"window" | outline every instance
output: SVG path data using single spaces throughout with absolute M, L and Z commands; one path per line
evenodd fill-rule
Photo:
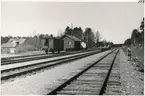
M 71 45 L 71 42 L 69 40 L 68 45 Z

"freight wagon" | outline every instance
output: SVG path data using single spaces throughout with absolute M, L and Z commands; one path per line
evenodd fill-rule
M 62 51 L 64 48 L 63 49 L 64 43 L 65 42 L 61 39 L 53 37 L 49 38 L 45 38 L 43 50 L 47 53 L 45 54 L 48 54 L 48 52 L 52 52 L 53 53 L 57 51 L 59 54 L 61 50 Z

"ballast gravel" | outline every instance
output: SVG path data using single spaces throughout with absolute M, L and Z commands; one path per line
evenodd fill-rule
M 144 95 L 144 73 L 142 72 L 136 71 L 132 64 L 132 62 L 127 60 L 127 57 L 123 51 L 124 50 L 120 50 L 120 73 L 121 79 L 120 77 L 121 82 L 122 92 L 123 94 L 121 95 Z
M 4 95 L 45 95 L 50 91 L 63 82 L 64 82 L 64 80 L 68 79 L 74 75 L 75 75 L 75 72 L 81 71 L 79 70 L 85 66 L 87 66 L 92 63 L 96 61 L 100 58 L 106 54 L 110 52 L 110 51 L 111 50 L 100 53 L 78 60 L 71 62 L 67 63 L 69 64 L 64 64 L 50 69 L 48 70 L 41 71 L 36 74 L 24 76 L 19 78 L 19 77 L 15 79 L 12 81 L 10 80 L 2 84 L 1 85 L 1 94 Z

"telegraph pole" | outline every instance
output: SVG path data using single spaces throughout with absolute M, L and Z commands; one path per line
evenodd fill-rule
M 73 36 L 73 24 L 71 22 L 71 36 Z

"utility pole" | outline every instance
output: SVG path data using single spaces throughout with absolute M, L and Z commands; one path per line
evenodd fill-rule
M 73 24 L 71 22 L 71 36 L 73 36 Z

